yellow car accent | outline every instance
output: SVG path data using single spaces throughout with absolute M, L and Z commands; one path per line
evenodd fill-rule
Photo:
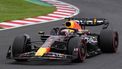
M 41 48 L 43 47 L 39 48 L 35 55 L 36 56 L 42 56 L 46 53 L 50 51 L 50 48 Z
M 69 32 L 71 33 L 75 31 L 74 30 L 70 30 L 69 28 Z

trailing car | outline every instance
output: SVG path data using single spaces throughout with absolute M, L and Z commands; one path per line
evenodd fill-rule
M 118 36 L 119 36 L 117 31 L 114 31 L 110 29 L 108 29 L 109 24 L 107 20 L 102 18 L 82 18 L 66 18 L 66 22 L 65 22 L 63 27 L 58 27 L 54 28 L 51 30 L 49 35 L 46 35 L 45 32 L 41 31 L 39 32 L 41 41 L 32 41 L 29 35 L 26 34 L 21 36 L 17 36 L 14 41 L 12 45 L 10 46 L 8 50 L 7 55 L 6 57 L 9 59 L 13 59 L 17 61 L 26 61 L 34 59 L 41 59 L 52 60 L 50 59 L 57 60 L 69 60 L 73 62 L 82 62 L 88 57 L 94 56 L 103 53 L 115 53 L 117 52 L 118 44 Z M 86 29 L 86 26 L 100 26 L 98 25 L 103 25 L 103 29 L 100 32 L 100 34 L 95 33 L 90 31 Z M 42 43 L 38 45 L 38 44 L 36 46 L 36 42 L 37 43 Z

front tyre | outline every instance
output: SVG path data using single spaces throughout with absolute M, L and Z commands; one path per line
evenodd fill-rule
M 14 41 L 12 47 L 12 54 L 13 58 L 17 61 L 27 61 L 27 59 L 24 59 L 18 58 L 20 54 L 31 51 L 31 46 L 29 45 L 30 43 L 30 38 L 26 38 L 28 37 L 24 35 L 22 36 L 17 36 Z

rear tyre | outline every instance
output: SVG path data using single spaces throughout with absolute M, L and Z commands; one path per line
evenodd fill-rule
M 74 37 L 70 39 L 68 45 L 68 52 L 71 56 L 72 55 L 76 57 L 73 57 L 72 62 L 83 62 L 85 60 L 87 51 L 86 46 L 81 43 L 81 41 L 80 37 Z
M 13 58 L 17 61 L 27 61 L 29 59 L 24 59 L 18 58 L 20 54 L 31 51 L 31 46 L 29 45 L 30 43 L 30 38 L 27 37 L 23 35 L 24 36 L 17 36 L 14 41 L 12 47 L 12 52 Z
M 102 52 L 105 53 L 116 53 L 117 52 L 118 44 L 118 33 L 113 31 L 114 30 L 111 30 L 105 29 L 101 31 L 100 36 L 99 44 L 101 44 L 99 46 Z

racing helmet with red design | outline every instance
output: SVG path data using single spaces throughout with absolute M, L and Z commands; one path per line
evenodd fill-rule
M 68 28 L 73 28 L 79 30 L 77 31 L 82 31 L 82 27 L 81 24 L 80 26 L 78 22 L 74 20 L 69 20 L 71 21 L 67 21 L 64 25 Z

